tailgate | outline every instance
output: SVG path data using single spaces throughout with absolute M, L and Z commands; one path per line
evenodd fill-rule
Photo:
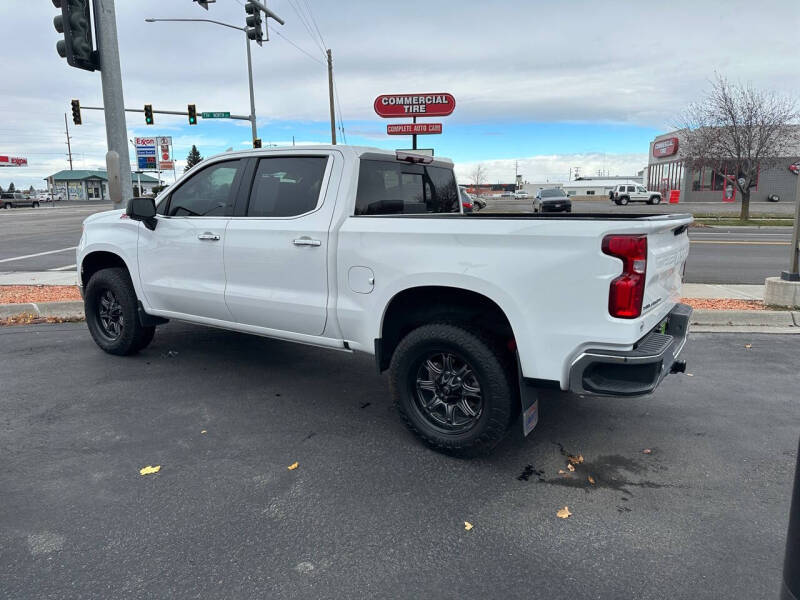
M 673 221 L 648 233 L 648 255 L 646 281 L 642 311 L 642 316 L 665 305 L 671 305 L 680 300 L 683 274 L 686 260 L 688 256 L 689 249 L 688 226 L 692 219 L 688 218 L 677 223 Z

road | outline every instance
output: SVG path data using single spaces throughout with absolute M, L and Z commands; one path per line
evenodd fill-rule
M 15 271 L 44 271 L 52 269 L 60 269 L 75 268 L 75 247 L 81 235 L 81 223 L 89 215 L 102 210 L 108 210 L 108 205 L 56 203 L 55 208 L 45 204 L 36 209 L 18 209 L 0 210 L 0 272 Z
M 171 323 L 160 329 L 152 346 L 135 358 L 105 356 L 93 345 L 83 323 L 0 328 L 0 454 L 0 598 L 375 598 L 718 599 L 775 598 L 780 576 L 800 418 L 795 382 L 800 365 L 800 336 L 695 334 L 685 350 L 692 376 L 669 376 L 654 395 L 645 399 L 587 398 L 551 392 L 541 398 L 541 424 L 527 440 L 517 430 L 490 458 L 468 461 L 449 458 L 424 448 L 403 428 L 390 403 L 386 376 L 376 375 L 372 359 L 220 331 Z M 567 452 L 586 458 L 573 475 L 564 475 Z M 159 474 L 140 476 L 140 468 L 160 464 Z M 555 516 L 566 505 L 573 514 L 565 521 Z
M 692 244 L 686 272 L 686 281 L 693 283 L 738 283 L 763 284 L 766 277 L 777 275 L 788 266 L 789 247 L 791 238 L 790 228 L 706 228 L 692 230 L 690 234 Z M 0 210 L 0 272 L 43 271 L 54 269 L 74 269 L 74 248 L 80 236 L 81 223 L 89 214 L 107 209 L 107 205 L 80 205 L 34 209 Z M 635 212 L 643 210 L 643 206 L 613 207 L 618 211 Z M 595 210 L 609 210 L 607 203 L 587 202 Z M 518 200 L 503 209 L 528 210 Z M 656 208 L 660 211 L 671 207 L 664 205 Z
M 695 202 L 672 204 L 664 202 L 656 206 L 649 205 L 645 203 L 635 203 L 624 206 L 617 206 L 606 198 L 595 200 L 573 200 L 573 211 L 595 213 L 599 212 L 656 213 L 670 213 L 689 212 L 693 214 L 729 216 L 738 218 L 740 211 L 740 204 L 728 204 L 720 202 Z M 794 214 L 794 203 L 790 202 L 771 203 L 767 202 L 751 202 L 751 215 L 766 214 L 791 218 Z M 511 198 L 489 198 L 487 209 L 503 212 L 532 212 L 532 200 L 519 200 Z

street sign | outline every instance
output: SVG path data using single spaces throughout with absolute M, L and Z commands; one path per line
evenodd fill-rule
M 380 116 L 386 118 L 401 117 L 448 116 L 453 112 L 456 104 L 454 97 L 448 93 L 431 93 L 429 94 L 413 94 L 379 95 L 374 102 L 374 110 Z
M 202 112 L 200 116 L 204 119 L 226 118 L 230 118 L 230 112 Z
M 411 123 L 409 124 L 391 124 L 387 125 L 387 135 L 414 135 L 437 134 L 442 134 L 442 123 Z
M 0 167 L 19 167 L 28 166 L 27 158 L 21 157 L 0 156 Z
M 159 166 L 160 170 L 164 171 L 171 170 L 174 168 L 174 163 L 171 159 L 167 161 L 160 161 Z

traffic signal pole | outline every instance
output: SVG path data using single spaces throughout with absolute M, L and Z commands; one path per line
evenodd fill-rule
M 132 181 L 125 114 L 114 0 L 93 0 L 94 14 L 97 25 L 96 32 L 102 83 L 108 151 L 117 153 L 119 160 L 121 191 L 121 197 L 111 197 L 113 208 L 123 208 L 133 196 Z
M 252 139 L 254 142 L 258 139 L 257 130 L 255 105 L 252 63 L 251 54 L 251 41 L 246 28 L 244 29 L 246 41 L 249 84 L 250 108 L 250 118 L 252 133 Z

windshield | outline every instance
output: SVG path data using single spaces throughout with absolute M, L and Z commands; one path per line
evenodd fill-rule
M 546 190 L 541 190 L 540 195 L 541 198 L 560 198 L 565 196 L 563 190 L 557 189 L 544 189 Z

